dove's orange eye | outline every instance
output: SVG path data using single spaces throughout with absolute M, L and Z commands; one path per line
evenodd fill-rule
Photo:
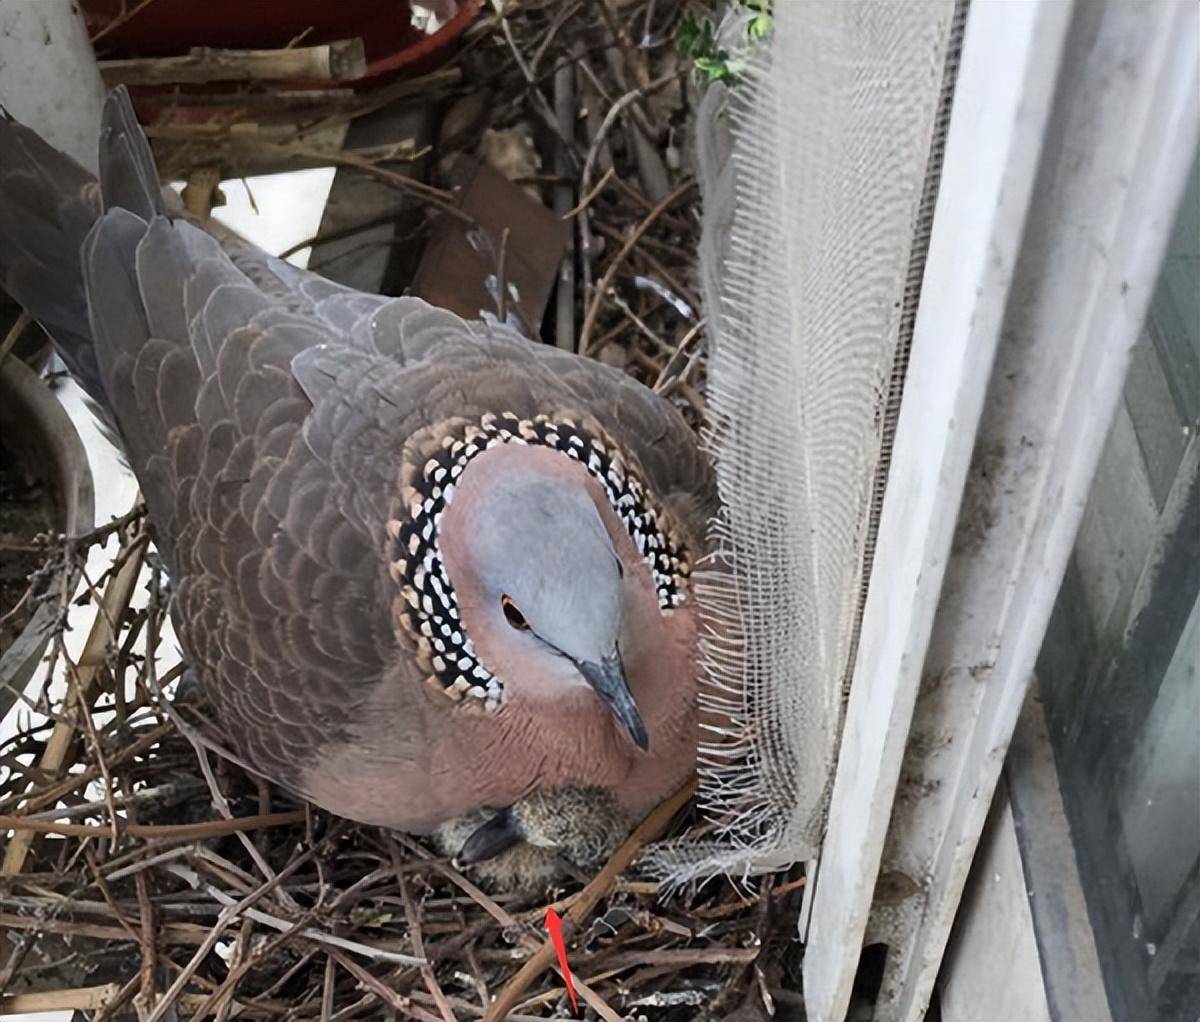
M 529 626 L 524 616 L 518 608 L 512 598 L 507 595 L 503 595 L 501 601 L 503 612 L 508 623 L 514 628 L 520 630 L 528 630 Z

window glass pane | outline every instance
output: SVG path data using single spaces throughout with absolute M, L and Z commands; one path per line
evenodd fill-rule
M 1200 422 L 1200 181 L 1195 165 L 1141 338 L 1134 352 L 1123 399 L 1104 451 L 1072 558 L 1037 667 L 1065 807 L 1113 1017 L 1118 1022 L 1195 1022 L 1200 1015 L 1200 543 L 1197 427 Z

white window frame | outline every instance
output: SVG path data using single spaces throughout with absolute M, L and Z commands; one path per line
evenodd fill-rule
M 863 943 L 882 939 L 890 947 L 875 1022 L 916 1022 L 925 1013 L 970 866 L 1082 515 L 1084 504 L 1154 285 L 1200 131 L 1197 91 L 1199 8 L 1188 0 L 1153 3 L 976 0 L 969 9 L 937 207 L 832 797 L 829 824 L 814 886 L 804 965 L 805 1008 L 813 1022 L 844 1020 Z M 882 863 L 901 868 L 916 890 L 902 899 L 872 899 Z M 914 713 L 926 740 L 910 744 Z M 926 739 L 934 733 L 947 737 L 941 748 Z

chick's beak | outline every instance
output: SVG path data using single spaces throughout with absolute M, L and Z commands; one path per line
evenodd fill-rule
M 497 813 L 489 820 L 477 828 L 467 839 L 455 860 L 457 865 L 471 865 L 494 858 L 522 840 L 521 833 L 508 809 L 504 809 Z
M 598 663 L 576 660 L 577 668 L 584 678 L 608 707 L 619 723 L 624 727 L 632 741 L 644 751 L 649 749 L 649 738 L 641 718 L 640 713 L 627 684 L 619 654 L 615 652 Z

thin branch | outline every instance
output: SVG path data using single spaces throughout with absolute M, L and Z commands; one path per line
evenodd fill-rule
M 414 845 L 401 835 L 395 835 L 393 840 L 397 840 L 421 854 L 430 866 L 457 886 L 505 929 L 520 934 L 519 941 L 528 950 L 536 952 L 541 945 L 524 924 L 509 913 L 493 899 L 455 869 L 442 861 L 429 858 L 428 853 Z M 579 977 L 575 977 L 576 992 L 607 1022 L 623 1022 L 603 998 Z M 549 965 L 557 971 L 557 963 L 552 960 Z
M 80 773 L 66 778 L 45 789 L 11 796 L 0 802 L 0 811 L 11 808 L 23 802 L 25 811 L 20 816 L 30 815 L 45 806 L 54 803 L 101 776 L 99 766 L 92 766 Z M 114 767 L 145 752 L 156 744 L 172 730 L 171 723 L 158 726 L 113 757 L 109 767 Z M 58 816 L 71 815 L 65 811 Z
M 604 296 L 623 261 L 642 236 L 664 212 L 684 195 L 694 186 L 694 181 L 686 180 L 678 186 L 650 211 L 634 231 L 632 231 L 622 247 L 610 262 L 604 274 L 596 287 L 580 334 L 579 345 L 579 354 L 586 354 Z
M 389 846 L 409 928 L 414 954 L 421 959 L 427 958 L 425 950 L 419 915 L 408 888 L 407 882 L 394 843 Z M 441 1015 L 444 1022 L 457 1022 L 448 1004 L 431 965 L 427 964 L 420 967 L 421 976 Z
M 215 820 L 189 824 L 132 824 L 119 817 L 113 819 L 119 834 L 132 837 L 182 840 L 205 839 L 265 828 L 289 825 L 303 821 L 305 814 L 303 809 L 286 812 Z M 90 838 L 109 833 L 110 827 L 82 824 L 71 824 L 11 815 L 0 815 L 0 831 L 7 830 Z
M 694 778 L 649 814 L 583 890 L 564 918 L 564 929 L 570 926 L 578 926 L 615 882 L 619 874 L 630 865 L 647 843 L 657 838 L 666 828 L 674 816 L 688 801 L 696 789 L 696 782 Z M 484 1022 L 501 1022 L 516 1004 L 524 990 L 554 962 L 556 948 L 548 938 L 512 978 L 493 1003 L 484 1017 Z
M 127 559 L 105 588 L 76 669 L 70 678 L 81 700 L 91 699 L 95 682 L 106 662 L 106 652 L 129 605 L 140 570 L 146 546 L 144 537 L 136 538 L 123 549 Z M 68 702 L 66 715 L 56 722 L 39 762 L 39 768 L 52 776 L 63 770 L 69 748 L 75 734 L 76 723 Z M 0 872 L 9 876 L 21 873 L 32 842 L 33 833 L 27 830 L 18 834 L 8 843 Z M 89 827 L 89 834 L 94 835 L 96 830 Z
M 227 897 L 221 900 L 225 906 L 203 942 L 169 988 L 150 1013 L 144 1022 L 158 1022 L 172 1007 L 194 974 L 215 946 L 226 929 L 236 920 L 252 912 L 252 906 L 278 885 L 284 877 L 297 868 L 303 860 L 295 860 L 291 866 L 238 901 Z M 170 867 L 171 871 L 175 872 L 188 882 L 196 875 L 179 867 Z
M 508 243 L 510 234 L 510 228 L 506 226 L 502 230 L 497 261 L 497 285 L 498 289 L 497 302 L 497 316 L 501 323 L 505 323 L 507 319 L 508 303 L 507 258 Z
M 32 322 L 32 318 L 23 308 L 0 344 L 0 364 L 2 364 L 24 332 L 27 326 Z
M 330 951 L 331 955 L 342 968 L 353 975 L 363 989 L 368 990 L 390 1007 L 422 1022 L 442 1022 L 438 1017 L 412 1004 L 411 1000 L 391 990 L 381 981 L 357 963 L 336 951 Z
M 582 5 L 581 0 L 574 0 L 574 2 L 561 7 L 534 54 L 529 63 L 530 75 L 536 76 L 537 69 L 548 48 L 560 30 L 567 21 L 576 14 Z
M 316 915 L 317 909 L 313 908 L 289 928 L 282 931 L 264 943 L 253 953 L 231 970 L 225 980 L 201 1003 L 192 1016 L 191 1022 L 201 1022 L 224 997 L 223 1010 L 231 1010 L 234 1004 L 233 996 L 236 985 L 253 967 L 273 954 L 295 936 L 303 936 L 308 925 Z M 252 920 L 246 919 L 244 924 L 247 928 Z
M 121 13 L 91 36 L 89 40 L 93 46 L 102 39 L 131 20 L 155 0 L 141 0 L 133 8 L 123 9 Z
M 386 961 L 397 964 L 418 966 L 426 963 L 423 959 L 339 937 L 311 928 L 306 928 L 299 934 L 306 939 L 376 960 Z M 251 908 L 244 908 L 242 914 L 273 929 L 289 930 L 293 923 Z M 241 904 L 232 897 L 212 885 L 206 884 L 202 888 L 210 897 L 226 906 Z M 199 876 L 192 871 L 180 866 L 168 866 L 167 870 L 200 889 Z M 312 855 L 310 852 L 294 861 L 289 870 Z M 273 889 L 275 885 L 273 881 L 263 887 Z
M 107 523 L 71 537 L 70 542 L 77 549 L 94 545 L 107 540 L 113 533 L 122 532 L 129 526 L 146 515 L 146 505 L 139 499 L 129 511 Z
M 134 1003 L 147 1012 L 155 1004 L 158 955 L 156 936 L 156 910 L 150 899 L 148 882 L 146 872 L 136 874 L 135 885 L 139 906 L 139 920 L 140 924 L 139 945 L 141 958 L 140 969 L 140 987 Z
M 586 210 L 603 190 L 615 173 L 615 168 L 610 166 L 600 180 L 579 202 L 576 206 L 561 215 L 561 219 L 568 220 L 577 216 Z
M 324 243 L 341 240 L 378 227 L 397 223 L 397 215 L 394 211 L 352 225 L 317 233 L 287 248 L 278 254 L 277 258 L 284 260 L 305 248 L 314 247 Z
M 698 337 L 707 323 L 707 319 L 701 319 L 685 334 L 652 386 L 653 392 L 662 394 L 675 377 L 674 372 L 675 368 L 683 357 L 693 340 Z M 693 360 L 689 360 L 686 368 L 678 374 L 678 379 L 686 379 Z
M 620 114 L 633 103 L 678 79 L 681 71 L 675 70 L 641 87 L 631 90 L 615 101 L 608 111 L 589 147 L 581 176 L 580 191 L 586 194 L 591 188 L 591 179 L 600 149 Z

